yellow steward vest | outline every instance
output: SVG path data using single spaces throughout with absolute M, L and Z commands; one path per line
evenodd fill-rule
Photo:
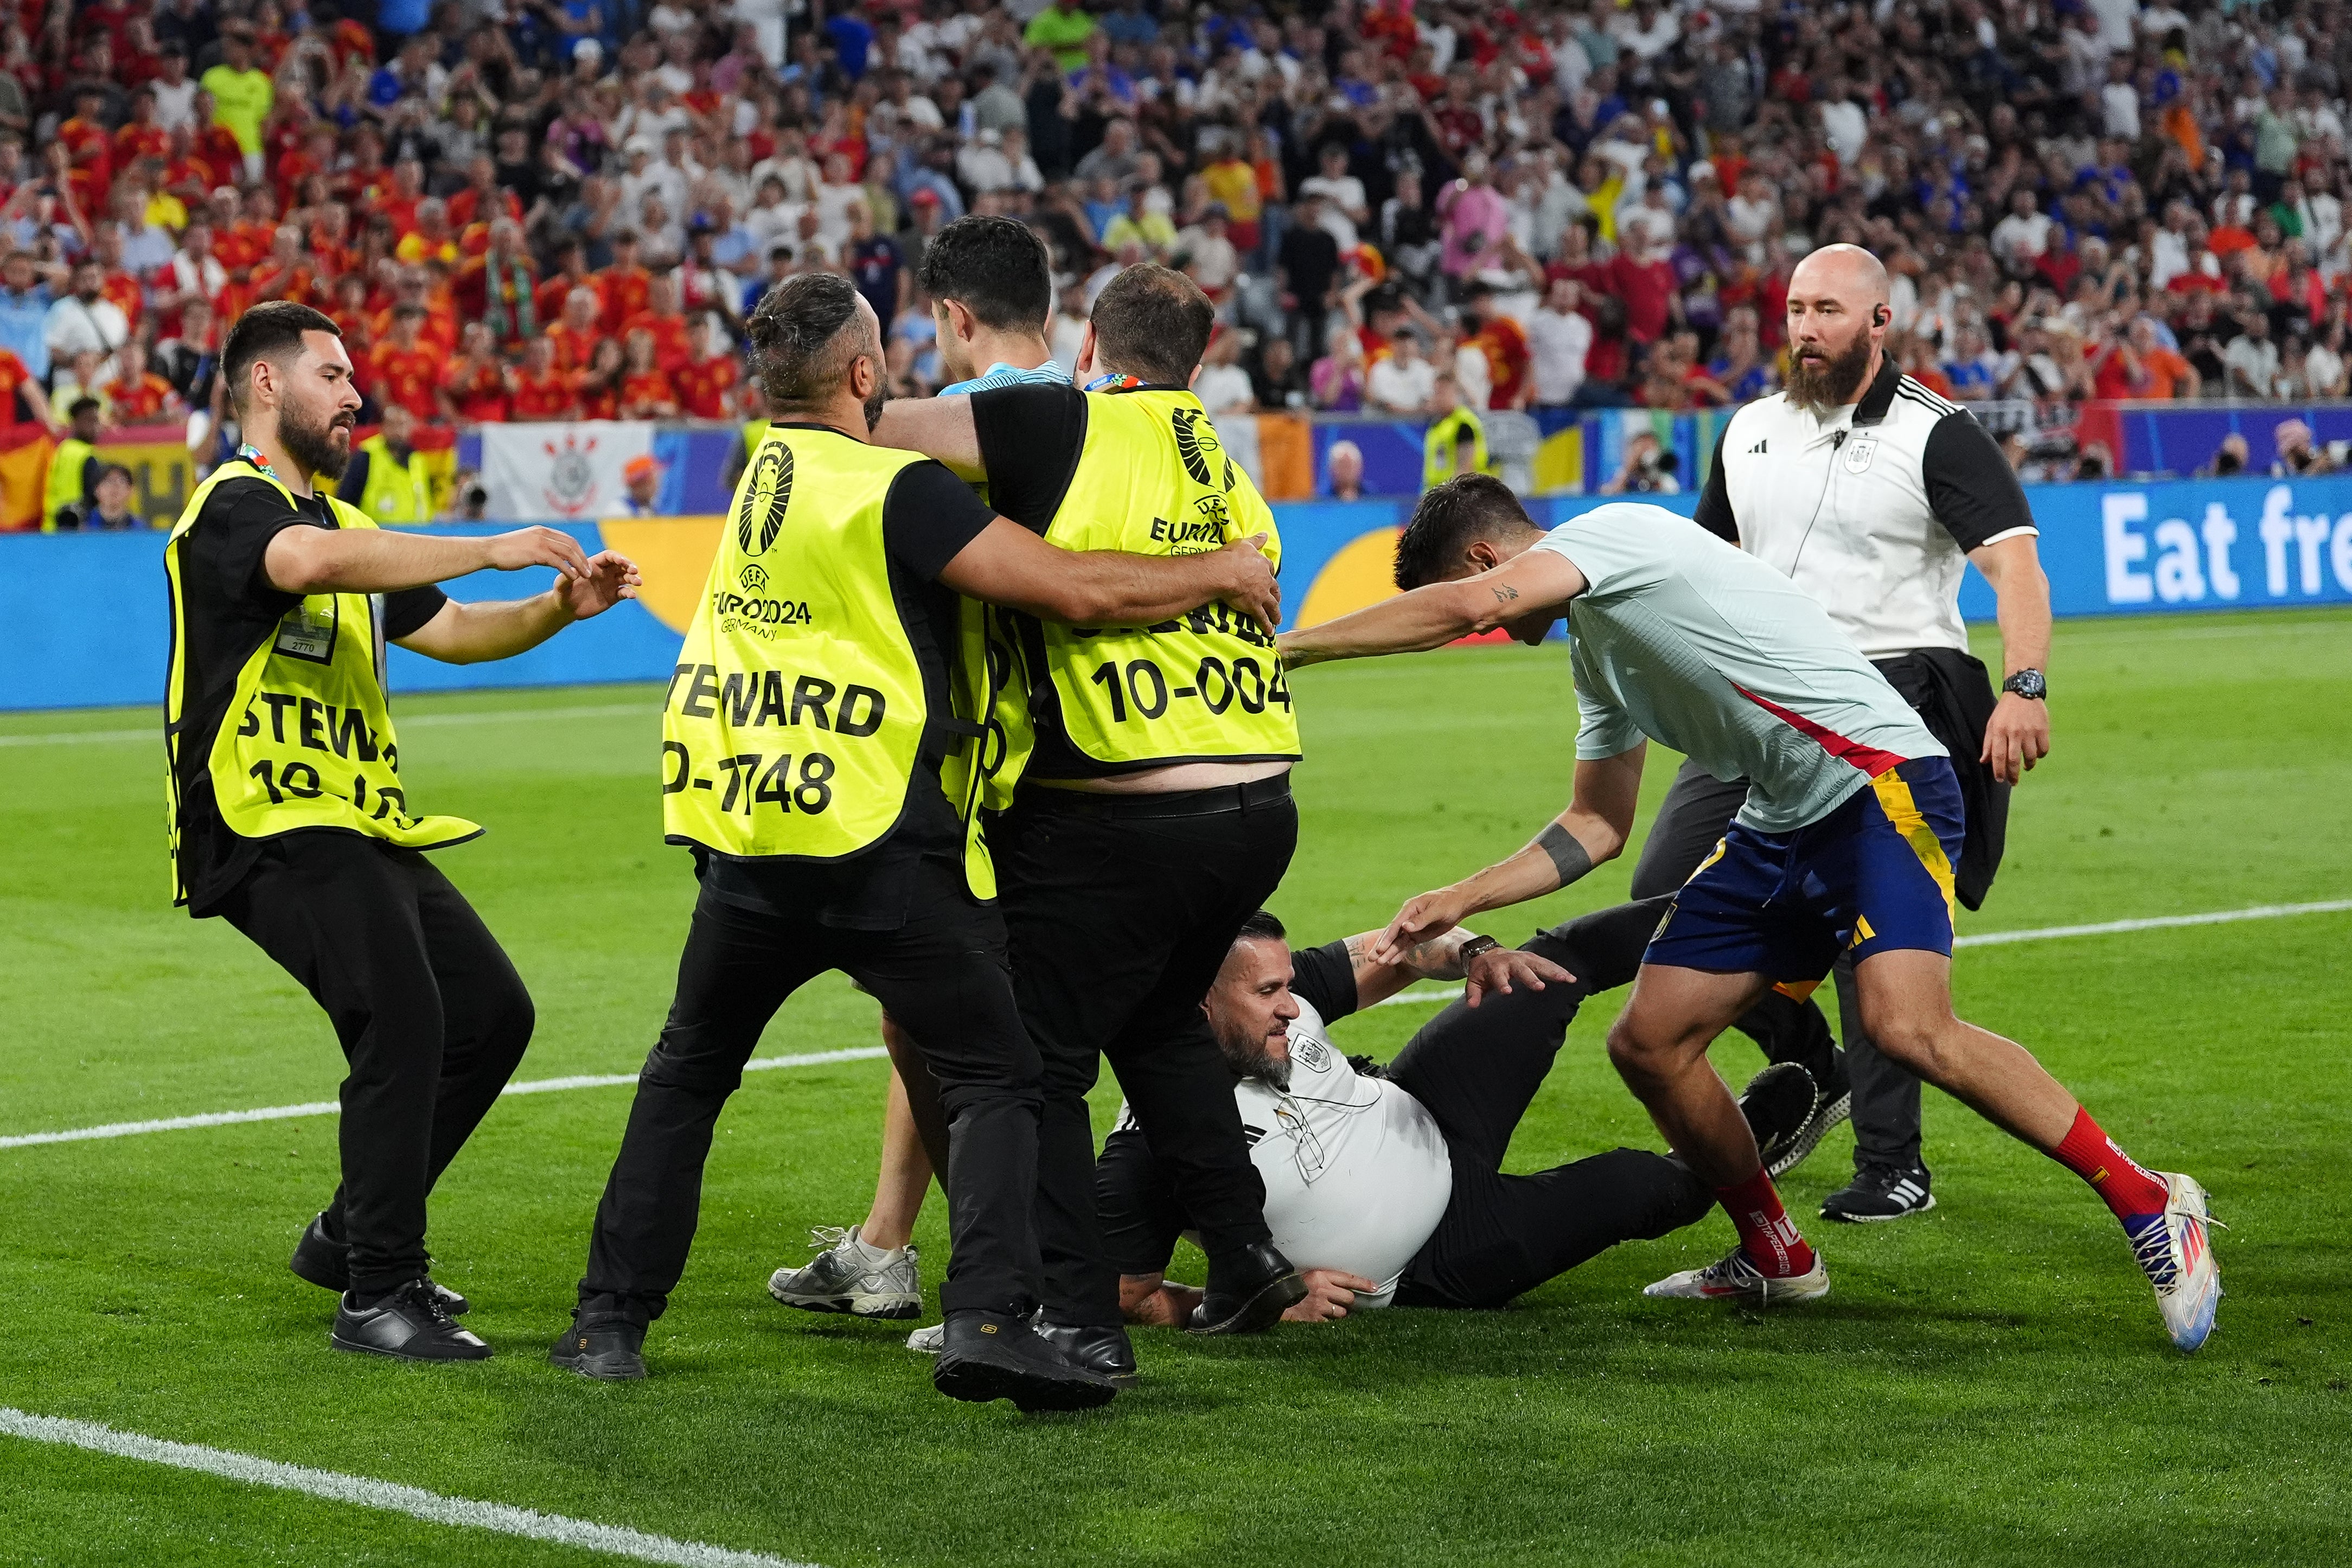
M 773 426 L 764 434 L 743 476 L 664 703 L 662 786 L 666 837 L 737 859 L 844 861 L 883 841 L 898 826 L 921 758 L 939 758 L 941 787 L 966 823 L 966 880 L 977 897 L 994 896 L 994 876 L 979 831 L 977 754 L 987 676 L 973 622 L 951 661 L 950 713 L 930 713 L 920 663 L 891 591 L 882 510 L 894 479 L 920 455 L 869 445 L 837 432 Z
M 1032 622 L 1026 684 L 1027 713 L 1009 714 L 1002 697 L 992 716 L 991 746 L 1003 730 L 1010 749 L 1026 728 L 1055 727 L 1087 774 L 1105 776 L 1184 761 L 1296 759 L 1301 753 L 1291 698 L 1271 636 L 1230 606 L 1213 601 L 1165 622 L 1143 627 L 1078 627 Z M 1236 538 L 1265 533 L 1268 555 L 1279 565 L 1279 536 L 1273 515 L 1249 478 L 1223 453 L 1206 413 L 1190 391 L 1144 390 L 1087 395 L 1087 428 L 1076 472 L 1045 538 L 1062 548 L 1173 557 L 1212 551 Z M 1027 763 L 1016 749 L 991 789 L 1009 789 Z
M 394 457 L 385 438 L 380 434 L 361 444 L 359 450 L 371 459 L 359 508 L 380 525 L 405 526 L 429 524 L 434 515 L 430 479 L 423 453 L 413 448 L 405 464 Z
M 1493 472 L 1482 422 L 1475 412 L 1464 405 L 1431 425 L 1424 437 L 1424 490 L 1430 489 L 1455 476 L 1456 447 L 1465 433 L 1473 441 L 1473 470 L 1481 473 Z
M 303 828 L 338 828 L 417 850 L 446 847 L 480 835 L 482 828 L 461 818 L 412 815 L 398 772 L 398 747 L 383 686 L 379 608 L 367 593 L 329 592 L 307 596 L 247 660 L 205 763 L 224 824 L 241 838 L 264 839 Z M 168 540 L 164 553 L 173 630 L 166 694 L 166 796 L 175 904 L 188 901 L 178 863 L 182 724 L 194 695 L 187 689 L 186 628 L 181 549 L 215 487 L 229 478 L 264 478 L 294 503 L 284 484 L 239 460 L 220 466 L 196 489 Z M 331 497 L 326 501 L 342 528 L 374 528 L 365 514 Z
M 68 435 L 54 449 L 47 476 L 41 520 L 41 531 L 56 532 L 58 513 L 63 507 L 81 503 L 85 498 L 83 481 L 86 464 L 97 453 L 95 445 Z

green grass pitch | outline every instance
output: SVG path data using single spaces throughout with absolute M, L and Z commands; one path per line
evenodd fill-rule
M 2214 1194 L 2228 1299 L 2203 1354 L 2175 1354 L 2113 1223 L 2081 1185 L 1930 1092 L 1927 1130 L 1941 1208 L 1890 1228 L 1811 1227 L 1836 1283 L 1821 1307 L 1763 1316 L 1642 1299 L 1639 1284 L 1727 1247 L 1724 1220 L 1615 1251 L 1497 1313 L 1392 1312 L 1239 1342 L 1138 1336 L 1147 1383 L 1097 1416 L 1032 1418 L 941 1400 L 895 1328 L 790 1313 L 765 1298 L 766 1273 L 805 1258 L 807 1228 L 860 1218 L 870 1190 L 885 1070 L 875 1061 L 752 1075 L 720 1123 L 694 1259 L 638 1386 L 591 1385 L 541 1359 L 566 1311 L 630 1092 L 603 1088 L 505 1101 L 435 1198 L 436 1272 L 472 1296 L 491 1363 L 416 1369 L 328 1351 L 331 1299 L 286 1272 L 290 1244 L 335 1179 L 335 1121 L 323 1117 L 0 1151 L 0 1406 L 822 1564 L 1666 1563 L 2339 1563 L 2352 1559 L 2350 913 L 1967 950 L 1956 971 L 1962 1011 L 2029 1044 L 2141 1158 L 2200 1175 Z M 2065 624 L 2054 657 L 2056 754 L 2017 796 L 2007 867 L 1976 932 L 2352 897 L 2352 615 L 2315 613 Z M 332 1098 L 341 1063 L 314 1006 L 234 932 L 168 908 L 153 742 L 22 744 L 23 735 L 150 727 L 150 715 L 116 712 L 0 718 L 0 1134 Z M 608 689 L 410 699 L 399 705 L 415 799 L 486 822 L 488 837 L 440 858 L 512 951 L 541 1008 L 524 1078 L 635 1071 L 663 1018 L 691 892 L 685 856 L 659 845 L 650 695 Z M 1492 648 L 1304 673 L 1303 845 L 1276 908 L 1301 940 L 1322 941 L 1385 921 L 1402 899 L 1506 853 L 1565 801 L 1573 701 L 1561 651 Z M 0 1437 L 0 1563 L 505 1565 L 613 1559 Z M 1591 1003 L 1512 1150 L 1519 1169 L 1655 1137 L 1600 1049 L 1618 998 Z M 778 1017 L 765 1054 L 874 1044 L 874 1005 L 829 977 Z M 1621 896 L 1626 862 L 1568 894 L 1477 923 L 1507 939 Z M 1843 1177 L 1851 1143 L 1842 1131 L 1784 1185 L 1801 1219 Z M 1348 1050 L 1392 1054 L 1427 1010 L 1399 1006 L 1339 1025 Z M 946 1232 L 936 1199 L 919 1238 L 936 1283 Z M 1735 1082 L 1757 1064 L 1737 1039 L 1716 1052 Z M 1673 759 L 1652 759 L 1653 806 Z

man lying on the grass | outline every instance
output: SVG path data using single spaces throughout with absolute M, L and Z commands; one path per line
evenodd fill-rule
M 1305 1322 L 1343 1317 L 1352 1306 L 1497 1307 L 1625 1239 L 1658 1238 L 1706 1216 L 1714 1195 L 1677 1157 L 1622 1147 L 1528 1176 L 1500 1172 L 1511 1137 L 1549 1069 L 1582 999 L 1625 981 L 1654 919 L 1627 922 L 1623 905 L 1539 934 L 1523 950 L 1533 959 L 1513 988 L 1451 1003 L 1385 1067 L 1341 1054 L 1326 1026 L 1423 977 L 1458 977 L 1464 946 L 1492 941 L 1454 931 L 1412 953 L 1411 967 L 1374 964 L 1365 956 L 1373 934 L 1294 951 L 1279 921 L 1262 912 L 1244 925 L 1203 1005 L 1222 1051 L 1234 1071 L 1246 1134 L 1266 1191 L 1265 1216 L 1276 1245 L 1301 1268 L 1310 1293 L 1284 1315 Z M 1189 1228 L 1177 1184 L 1124 1113 L 1097 1162 L 1097 1200 L 1130 1322 L 1181 1325 L 1201 1292 L 1163 1277 L 1178 1236 Z M 1781 1063 L 1753 1078 L 1740 1103 L 1768 1164 L 1811 1118 L 1815 1088 L 1802 1067 Z

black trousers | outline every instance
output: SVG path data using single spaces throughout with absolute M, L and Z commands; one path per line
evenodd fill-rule
M 1423 1027 L 1390 1065 L 1386 1076 L 1427 1107 L 1447 1139 L 1453 1170 L 1453 1195 L 1437 1228 L 1406 1270 L 1395 1299 L 1400 1306 L 1495 1308 L 1625 1239 L 1656 1238 L 1704 1218 L 1714 1202 L 1709 1190 L 1680 1162 L 1650 1152 L 1622 1148 L 1531 1175 L 1499 1174 L 1510 1139 L 1552 1064 L 1578 1006 L 1595 988 L 1587 979 L 1622 964 L 1577 940 L 1581 925 L 1609 951 L 1622 951 L 1623 920 L 1612 910 L 1541 934 L 1523 946 L 1569 967 L 1579 983 L 1488 996 L 1475 1010 L 1458 999 Z
M 841 929 L 800 917 L 752 912 L 703 889 L 693 915 L 671 1012 L 642 1072 L 619 1153 L 598 1209 L 580 1297 L 583 1316 L 615 1313 L 643 1324 L 662 1314 L 684 1269 L 698 1218 L 702 1176 L 715 1123 L 769 1021 L 789 996 L 818 973 L 840 968 L 873 994 L 919 1042 L 950 1123 L 950 1166 L 945 1174 L 952 1250 L 940 1301 L 945 1311 L 982 1310 L 1025 1316 L 1035 1305 L 1039 1262 L 1030 1204 L 1035 1182 L 1040 1098 L 1038 1060 L 1016 1011 L 1000 911 L 971 897 L 958 865 L 926 858 L 903 926 L 888 931 Z
M 1048 1321 L 1091 1327 L 1120 1323 L 1117 1271 L 1107 1260 L 1095 1195 L 1096 1145 L 1086 1099 L 1106 1055 L 1152 1149 L 1169 1164 L 1211 1260 L 1271 1238 L 1263 1218 L 1264 1185 L 1250 1159 L 1230 1076 L 1200 1006 L 1242 924 L 1278 887 L 1296 847 L 1298 819 L 1285 781 L 1175 794 L 1118 798 L 1031 787 L 989 831 L 1000 875 L 1022 1015 L 1044 1061 L 1045 1105 L 1038 1148 L 1036 1211 Z M 961 1158 L 961 1127 L 950 1137 L 951 1155 Z M 919 1041 L 923 1030 L 892 1008 Z
M 1921 1166 L 1922 1122 L 1920 1081 L 1906 1069 L 1883 1056 L 1862 1030 L 1851 958 L 1841 958 L 1833 972 L 1841 1005 L 1841 1030 L 1852 1093 L 1856 1169 L 1874 1163 L 1911 1170 Z M 1691 761 L 1683 763 L 1654 824 L 1634 873 L 1632 891 L 1636 900 L 1670 894 L 1688 879 L 1719 839 L 1747 794 L 1746 782 L 1723 783 Z M 1821 1078 L 1816 1061 L 1825 1065 L 1829 1036 L 1826 1018 L 1813 1002 L 1796 1003 L 1775 992 L 1738 1020 L 1738 1027 L 1757 1040 L 1772 1061 L 1795 1061 Z
M 328 1235 L 349 1243 L 351 1290 L 362 1297 L 382 1294 L 425 1273 L 427 1194 L 510 1079 L 535 1026 L 532 1001 L 510 961 L 465 898 L 424 855 L 352 833 L 315 829 L 268 841 L 252 869 L 216 910 L 304 987 L 330 1017 L 351 1071 L 339 1090 L 341 1181 L 325 1212 Z

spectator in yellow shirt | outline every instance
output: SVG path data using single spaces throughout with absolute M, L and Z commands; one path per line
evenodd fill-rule
M 200 79 L 203 89 L 213 97 L 215 122 L 230 131 L 244 157 L 247 180 L 258 180 L 264 172 L 262 130 L 274 105 L 275 89 L 269 75 L 255 67 L 251 31 L 240 26 L 223 33 L 224 60 L 206 70 Z
M 1060 68 L 1066 73 L 1083 70 L 1088 63 L 1085 42 L 1097 29 L 1097 23 L 1076 0 L 1056 0 L 1031 19 L 1022 37 L 1025 45 L 1051 49 Z

